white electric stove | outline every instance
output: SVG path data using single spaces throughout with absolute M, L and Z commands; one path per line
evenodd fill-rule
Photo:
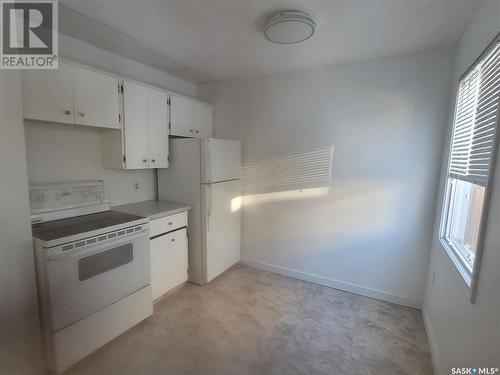
M 50 368 L 58 374 L 134 325 L 151 315 L 153 311 L 150 278 L 149 222 L 147 218 L 111 211 L 105 185 L 101 180 L 63 184 L 30 186 L 30 197 L 38 289 L 43 329 Z

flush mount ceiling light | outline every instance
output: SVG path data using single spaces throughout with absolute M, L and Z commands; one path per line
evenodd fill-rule
M 304 12 L 295 10 L 284 10 L 272 15 L 267 21 L 264 28 L 264 34 L 267 39 L 273 42 L 281 44 L 292 44 L 304 41 L 310 38 L 315 33 L 316 24 L 313 18 L 308 14 Z

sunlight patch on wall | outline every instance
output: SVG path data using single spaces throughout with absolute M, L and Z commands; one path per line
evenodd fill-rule
M 241 196 L 231 199 L 231 211 L 232 213 L 236 212 L 240 210 L 242 205 L 242 197 Z
M 322 187 L 320 188 L 315 188 L 295 190 L 284 191 L 268 193 L 255 194 L 251 194 L 243 196 L 240 202 L 241 206 L 247 206 L 273 202 L 286 201 L 291 200 L 310 199 L 314 198 L 325 197 L 329 195 L 330 187 Z

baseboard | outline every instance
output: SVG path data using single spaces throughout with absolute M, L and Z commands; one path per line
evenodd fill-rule
M 292 269 L 250 259 L 242 258 L 240 262 L 241 264 L 257 268 L 271 272 L 325 286 L 364 296 L 418 309 L 421 309 L 421 302 L 398 295 L 392 294 L 358 285 L 344 282 L 312 274 L 306 273 Z
M 440 368 L 438 364 L 438 356 L 436 350 L 434 337 L 434 333 L 428 312 L 424 303 L 422 306 L 422 314 L 427 335 L 428 342 L 431 355 L 434 372 L 434 374 L 438 375 L 438 369 Z
M 184 287 L 189 282 L 187 281 L 169 290 L 163 294 L 153 300 L 153 305 L 155 305 L 162 300 L 176 292 L 180 289 Z

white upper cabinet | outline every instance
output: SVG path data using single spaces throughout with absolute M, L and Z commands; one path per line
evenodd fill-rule
M 139 169 L 148 168 L 148 108 L 147 104 L 148 94 L 146 87 L 126 81 L 123 83 L 124 89 L 123 99 L 124 101 L 124 128 L 123 133 L 125 148 L 125 165 L 126 169 Z
M 195 137 L 204 138 L 208 138 L 212 137 L 213 129 L 213 110 L 212 106 L 203 103 L 195 102 L 194 105 L 194 121 Z
M 73 67 L 73 83 L 74 101 L 75 123 L 82 125 L 110 128 L 120 128 L 119 93 L 119 80 L 111 76 L 84 69 L 77 67 Z
M 128 81 L 124 81 L 110 74 L 102 73 L 76 65 L 60 62 L 58 70 L 27 70 L 22 72 L 23 114 L 26 119 L 96 127 L 101 128 L 102 140 L 102 159 L 104 167 L 115 169 L 167 168 L 169 164 L 168 153 L 168 143 L 169 135 L 200 138 L 211 138 L 213 130 L 213 108 L 209 105 L 190 98 L 164 92 L 164 91 Z
M 24 70 L 22 73 L 22 84 L 23 104 L 24 118 L 38 120 L 74 124 L 73 97 L 73 79 L 71 66 L 64 64 L 59 64 L 59 70 Z
M 23 71 L 22 76 L 24 117 L 28 119 L 110 128 L 120 129 L 120 95 L 118 91 L 119 80 L 114 77 L 60 62 L 58 70 L 43 70 Z
M 123 130 L 108 130 L 102 132 L 102 151 L 103 163 L 106 168 L 119 169 L 132 169 L 165 168 L 169 167 L 168 154 L 168 126 L 169 116 L 168 95 L 164 92 L 157 90 L 133 82 L 123 81 Z
M 170 115 L 171 129 L 170 134 L 172 135 L 186 137 L 207 138 L 212 137 L 213 119 L 213 113 L 212 106 L 187 98 L 174 95 L 170 95 L 170 103 L 171 117 Z
M 186 98 L 174 95 L 171 95 L 170 98 L 171 115 L 170 119 L 171 125 L 170 134 L 180 136 L 190 137 L 194 136 L 194 108 L 193 101 Z
M 168 130 L 169 113 L 168 100 L 168 95 L 161 91 L 147 88 L 147 93 L 148 132 L 148 153 L 149 159 L 148 163 L 150 168 L 167 168 L 169 164 L 168 159 L 168 141 L 169 137 Z

